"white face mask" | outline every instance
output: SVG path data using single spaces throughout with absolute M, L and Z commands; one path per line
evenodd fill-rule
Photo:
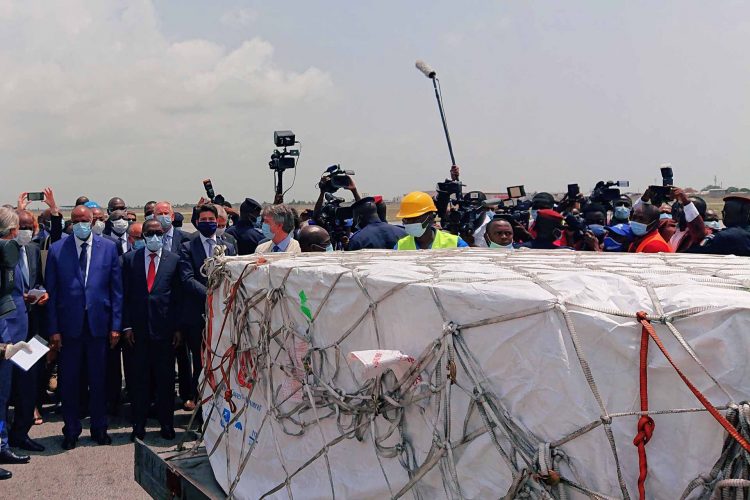
M 18 244 L 22 246 L 29 244 L 32 240 L 33 234 L 32 230 L 19 230 L 15 239 Z
M 512 249 L 514 248 L 512 242 L 507 245 L 500 245 L 493 242 L 489 242 L 489 248 L 506 249 Z
M 127 220 L 123 219 L 112 221 L 112 226 L 113 232 L 117 234 L 117 235 L 121 235 L 125 233 L 129 226 Z
M 102 234 L 105 227 L 105 223 L 102 221 L 98 220 L 93 224 L 91 229 L 93 233 L 97 235 L 101 235 Z
M 215 235 L 217 236 L 215 237 L 220 237 L 225 233 L 226 229 L 227 228 L 219 228 L 217 227 Z

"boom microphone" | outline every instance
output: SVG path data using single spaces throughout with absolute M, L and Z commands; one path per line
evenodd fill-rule
M 421 72 L 428 78 L 433 79 L 436 77 L 436 73 L 428 64 L 421 60 L 417 60 L 415 64 L 416 68 Z

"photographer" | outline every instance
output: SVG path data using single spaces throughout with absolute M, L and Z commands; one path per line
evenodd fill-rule
M 366 197 L 357 201 L 352 205 L 353 215 L 353 225 L 360 229 L 350 237 L 349 242 L 348 250 L 375 249 L 393 249 L 399 240 L 407 235 L 404 229 L 395 226 L 382 221 L 379 216 L 375 199 L 371 197 Z
M 702 198 L 695 196 L 688 197 L 682 189 L 675 187 L 672 191 L 673 198 L 676 200 L 672 207 L 672 218 L 678 223 L 677 230 L 668 242 L 672 248 L 674 252 L 684 252 L 691 248 L 700 244 L 712 232 L 706 228 L 704 221 L 707 207 L 706 203 Z

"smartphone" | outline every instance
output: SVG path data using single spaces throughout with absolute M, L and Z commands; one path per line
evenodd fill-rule
M 522 184 L 517 186 L 511 186 L 507 187 L 507 193 L 509 198 L 512 199 L 521 198 L 526 196 L 525 188 Z
M 44 199 L 44 193 L 42 192 L 28 192 L 27 197 L 28 201 L 43 201 Z
M 202 181 L 208 198 L 213 201 L 215 197 L 215 193 L 210 179 L 206 179 Z
M 567 195 L 568 199 L 573 199 L 577 198 L 580 193 L 580 189 L 578 184 L 568 184 L 567 189 Z

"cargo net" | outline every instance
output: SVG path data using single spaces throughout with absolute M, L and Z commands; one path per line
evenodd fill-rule
M 488 435 L 497 455 L 485 459 L 502 461 L 512 476 L 508 492 L 491 492 L 494 497 L 564 499 L 570 495 L 601 499 L 630 498 L 621 464 L 621 453 L 639 453 L 638 496 L 644 499 L 647 473 L 646 446 L 654 430 L 652 416 L 707 412 L 726 430 L 725 444 L 715 465 L 686 485 L 682 498 L 750 498 L 750 404 L 736 401 L 708 369 L 674 324 L 718 306 L 691 305 L 666 314 L 656 292 L 671 274 L 682 274 L 690 284 L 747 292 L 750 287 L 750 266 L 745 258 L 661 255 L 611 258 L 582 252 L 494 252 L 467 250 L 411 253 L 410 261 L 429 271 L 422 279 L 394 283 L 386 293 L 373 297 L 365 284 L 366 265 L 397 256 L 386 252 L 363 252 L 310 257 L 245 259 L 217 258 L 208 260 L 204 270 L 209 278 L 208 325 L 204 350 L 206 371 L 201 394 L 208 395 L 203 403 L 223 399 L 232 409 L 232 419 L 207 452 L 212 455 L 227 437 L 229 428 L 249 409 L 234 404 L 231 391 L 241 385 L 248 389 L 247 403 L 255 391 L 262 390 L 267 406 L 257 433 L 274 441 L 284 479 L 260 496 L 292 495 L 292 483 L 306 467 L 322 460 L 330 482 L 330 498 L 335 497 L 335 471 L 328 453 L 340 443 L 352 439 L 371 444 L 391 498 L 427 498 L 420 490 L 420 480 L 437 467 L 447 499 L 464 498 L 454 453 L 481 436 Z M 473 329 L 546 313 L 558 316 L 575 354 L 570 361 L 578 364 L 600 416 L 555 440 L 541 440 L 504 404 L 503 395 L 496 393 L 465 338 Z M 399 377 L 389 370 L 362 382 L 354 389 L 339 380 L 356 380 L 348 354 L 341 346 L 367 320 L 371 320 L 379 345 L 385 318 L 379 317 L 379 305 L 388 300 L 409 300 L 405 292 L 414 283 L 429 287 L 435 311 L 442 319 L 442 329 Z M 635 320 L 634 335 L 640 335 L 640 411 L 624 411 L 608 408 L 588 362 L 592 353 L 583 344 L 570 311 L 585 311 Z M 503 273 L 457 278 L 456 282 L 471 284 L 505 281 L 511 286 L 538 287 L 557 298 L 534 308 L 460 324 L 446 309 L 436 287 L 447 280 L 445 270 L 462 259 L 478 259 Z M 616 274 L 645 289 L 651 301 L 651 311 L 624 310 L 568 300 L 545 279 L 545 273 L 561 269 Z M 596 491 L 575 470 L 563 446 L 593 432 L 603 432 L 610 447 L 599 450 L 614 459 L 619 495 Z M 695 397 L 694 408 L 648 408 L 647 355 L 651 344 L 653 357 L 663 355 Z M 369 307 L 359 316 L 341 318 L 338 340 L 321 343 L 316 335 L 316 321 L 342 280 L 353 281 Z M 286 286 L 291 272 L 329 265 L 339 270 L 314 308 Z M 725 398 L 718 407 L 711 404 L 678 367 L 651 324 L 674 337 L 669 341 L 687 354 Z M 432 431 L 432 447 L 420 461 L 404 428 L 406 411 L 415 405 L 432 410 L 423 421 Z M 320 441 L 320 449 L 299 467 L 289 468 L 278 438 L 279 432 Z M 232 497 L 258 440 L 244 438 L 236 475 L 229 479 L 228 497 Z M 613 421 L 629 418 L 636 448 L 618 449 L 612 429 Z M 470 399 L 460 434 L 451 429 L 454 397 L 458 392 Z M 409 479 L 396 484 L 386 473 L 385 460 L 397 459 Z M 266 286 L 250 289 L 245 286 L 247 277 L 266 268 Z M 337 423 L 338 435 L 326 435 L 320 423 L 330 419 Z M 293 264 L 271 276 L 270 268 L 292 260 Z M 221 328 L 214 321 L 217 303 L 222 305 Z M 308 320 L 300 329 L 299 310 Z M 222 297 L 218 302 L 210 299 L 215 293 Z M 299 343 L 307 348 L 298 353 Z M 227 268 L 234 262 L 234 273 Z

